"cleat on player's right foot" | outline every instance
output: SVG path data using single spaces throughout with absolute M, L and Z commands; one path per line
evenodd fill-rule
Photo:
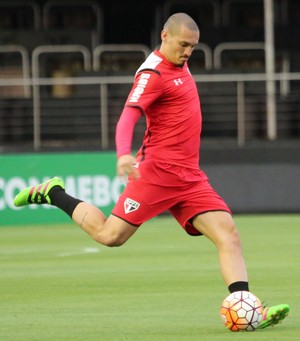
M 282 304 L 278 305 L 269 307 L 265 307 L 263 311 L 263 318 L 261 322 L 258 327 L 258 329 L 263 329 L 272 326 L 274 326 L 283 321 L 288 315 L 290 309 L 289 305 L 285 304 Z
M 14 205 L 18 207 L 19 207 L 31 204 L 51 204 L 51 200 L 49 196 L 49 192 L 53 187 L 58 186 L 64 189 L 64 184 L 63 180 L 57 177 L 55 177 L 43 183 L 33 186 L 28 187 L 23 190 L 18 194 L 16 196 L 14 199 Z

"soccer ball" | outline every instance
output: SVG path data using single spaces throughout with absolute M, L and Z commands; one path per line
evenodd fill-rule
M 262 319 L 263 315 L 263 309 L 262 305 L 260 301 L 256 296 L 251 293 L 247 291 L 238 291 L 233 293 L 232 293 L 227 297 L 224 300 L 221 307 L 220 312 L 223 322 L 228 329 L 232 331 L 254 331 L 259 325 Z

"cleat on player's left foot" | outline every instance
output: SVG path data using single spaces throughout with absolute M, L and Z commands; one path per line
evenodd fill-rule
M 288 315 L 290 309 L 289 305 L 285 304 L 282 304 L 278 305 L 269 307 L 265 307 L 263 311 L 263 318 L 260 324 L 259 323 L 258 329 L 261 329 L 276 325 L 284 320 Z
M 51 204 L 51 200 L 49 196 L 49 192 L 54 186 L 58 186 L 64 189 L 64 184 L 63 180 L 57 177 L 55 177 L 43 183 L 37 185 L 28 187 L 21 191 L 14 199 L 14 205 L 18 207 L 19 207 L 31 204 Z

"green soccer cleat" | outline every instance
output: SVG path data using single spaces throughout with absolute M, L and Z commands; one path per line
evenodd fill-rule
M 39 184 L 35 186 L 28 187 L 21 191 L 14 199 L 14 205 L 18 207 L 19 207 L 31 204 L 51 204 L 51 200 L 49 196 L 49 192 L 54 186 L 58 186 L 64 189 L 64 184 L 63 180 L 57 177 L 55 177 L 43 183 Z
M 279 305 L 268 307 L 264 307 L 262 320 L 258 327 L 258 329 L 263 329 L 272 326 L 274 326 L 283 321 L 288 315 L 290 309 L 289 305 L 285 304 L 281 304 Z

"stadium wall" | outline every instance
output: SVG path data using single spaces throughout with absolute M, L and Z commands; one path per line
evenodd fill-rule
M 219 146 L 202 146 L 201 161 L 202 167 L 206 172 L 209 177 L 212 184 L 229 205 L 234 213 L 300 213 L 300 146 L 294 142 L 290 141 L 285 143 L 265 143 L 249 144 L 242 148 L 226 146 L 226 144 L 219 144 Z
M 125 186 L 115 173 L 115 152 L 91 152 L 87 153 L 58 153 L 7 155 L 0 156 L 1 171 L 0 176 L 0 226 L 24 224 L 61 223 L 68 222 L 68 217 L 57 209 L 47 205 L 39 206 L 35 205 L 19 208 L 14 207 L 13 202 L 14 195 L 22 188 L 39 183 L 56 175 L 64 179 L 68 193 L 100 207 L 108 215 Z M 202 159 L 203 168 L 209 177 L 212 184 L 229 205 L 234 213 L 299 212 L 300 180 L 299 182 L 300 168 L 299 152 L 293 159 L 287 152 L 278 160 L 270 157 L 270 151 L 265 156 L 260 153 L 253 153 L 255 157 L 250 158 L 251 152 L 225 150 L 213 151 L 203 148 Z

